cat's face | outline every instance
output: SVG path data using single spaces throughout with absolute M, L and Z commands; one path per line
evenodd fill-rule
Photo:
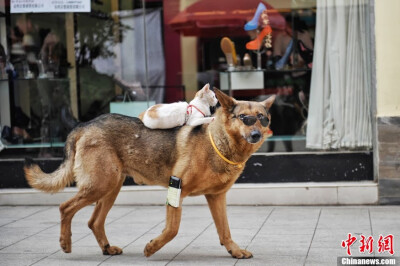
M 201 98 L 200 99 L 204 102 L 205 102 L 210 106 L 216 106 L 217 102 L 218 104 L 218 99 L 217 99 L 215 94 L 210 88 L 209 84 L 206 84 L 202 89 L 197 92 L 195 97 Z
M 218 100 L 215 95 L 215 94 L 210 88 L 209 84 L 206 84 L 201 90 L 197 92 L 196 97 L 200 97 L 201 98 L 211 106 L 216 106 Z
M 204 96 L 207 100 L 207 102 L 208 102 L 210 106 L 216 106 L 217 102 L 218 104 L 218 99 L 216 97 L 214 92 L 210 89 L 208 89 L 204 95 Z

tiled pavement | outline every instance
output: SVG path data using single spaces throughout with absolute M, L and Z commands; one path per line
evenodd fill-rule
M 149 258 L 144 257 L 143 249 L 147 242 L 159 234 L 164 226 L 165 206 L 114 206 L 108 215 L 106 229 L 110 244 L 123 248 L 124 252 L 121 256 L 106 256 L 102 254 L 93 235 L 87 225 L 94 206 L 86 207 L 75 215 L 72 225 L 72 253 L 66 254 L 61 251 L 59 245 L 59 212 L 57 206 L 0 206 L 0 265 L 148 265 L 337 265 L 337 257 L 346 257 L 346 249 L 341 247 L 341 243 L 350 233 L 358 239 L 350 248 L 354 256 L 360 255 L 359 250 L 361 235 L 374 237 L 373 252 L 370 256 L 389 256 L 388 252 L 378 253 L 378 235 L 386 236 L 393 234 L 394 256 L 400 255 L 400 206 L 315 206 L 309 207 L 241 206 L 228 206 L 228 214 L 232 236 L 236 243 L 252 252 L 255 257 L 247 260 L 239 260 L 232 258 L 220 244 L 213 221 L 207 206 L 184 206 L 180 231 L 176 238 L 155 254 Z

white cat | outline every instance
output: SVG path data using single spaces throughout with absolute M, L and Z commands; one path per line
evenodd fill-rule
M 144 112 L 140 114 L 139 118 L 141 119 L 146 127 L 153 129 L 163 129 L 172 128 L 186 124 L 186 125 L 195 126 L 211 122 L 215 118 L 211 117 L 210 106 L 215 106 L 218 101 L 213 91 L 209 88 L 209 84 L 206 84 L 202 89 L 197 92 L 194 99 L 189 104 L 185 102 L 179 102 L 167 104 L 158 104 L 151 107 Z

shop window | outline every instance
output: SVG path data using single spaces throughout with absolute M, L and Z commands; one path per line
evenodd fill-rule
M 161 102 L 190 101 L 206 82 L 239 99 L 261 101 L 273 94 L 279 95 L 271 111 L 273 136 L 267 140 L 259 152 L 280 152 L 326 150 L 369 150 L 371 146 L 371 95 L 370 2 L 361 0 L 346 2 L 342 6 L 328 5 L 324 0 L 280 1 L 250 0 L 246 1 L 210 0 L 186 1 L 177 0 L 159 1 L 91 1 L 91 13 L 45 13 L 11 14 L 4 0 L 0 0 L 0 122 L 2 129 L 1 156 L 14 148 L 28 148 L 39 156 L 61 156 L 66 136 L 78 122 L 87 121 L 105 113 L 113 112 L 114 103 L 124 103 L 118 112 L 135 115 L 152 104 Z
M 321 0 L 289 1 L 222 1 L 200 0 L 198 1 L 174 1 L 176 5 L 165 6 L 165 12 L 168 16 L 164 26 L 171 29 L 178 34 L 182 52 L 182 80 L 186 88 L 186 94 L 190 98 L 196 90 L 209 83 L 223 90 L 238 99 L 260 101 L 274 94 L 278 96 L 271 110 L 273 137 L 268 139 L 258 152 L 326 151 L 351 150 L 368 150 L 372 149 L 371 76 L 370 19 L 370 2 L 362 0 L 336 4 Z M 174 63 L 167 61 L 167 66 Z
M 1 91 L 2 89 L 1 105 L 6 107 L 1 109 L 2 138 L 8 146 L 16 148 L 41 148 L 54 146 L 62 147 L 66 136 L 69 132 L 71 125 L 62 122 L 62 118 L 71 115 L 70 107 L 71 103 L 69 71 L 70 65 L 67 59 L 68 48 L 66 28 L 66 14 L 48 14 L 44 16 L 40 14 L 7 14 L 6 20 L 7 34 L 1 44 L 5 51 L 5 66 L 2 71 Z
M 151 104 L 163 102 L 165 97 L 165 70 L 162 31 L 162 2 L 152 1 L 143 8 L 142 1 L 91 1 L 91 11 L 74 13 L 10 13 L 10 2 L 2 0 L 0 4 L 1 10 L 0 17 L 2 21 L 0 29 L 1 48 L 1 86 L 0 90 L 1 100 L 1 137 L 0 156 L 28 155 L 42 157 L 61 156 L 67 134 L 80 122 L 84 122 L 111 111 L 113 103 L 121 103 L 119 111 L 137 115 Z M 180 82 L 168 87 L 180 92 L 178 99 L 184 101 L 184 92 Z

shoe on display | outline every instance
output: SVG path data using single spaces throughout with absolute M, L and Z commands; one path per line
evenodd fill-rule
M 264 39 L 267 35 L 271 34 L 272 30 L 270 26 L 268 24 L 259 34 L 255 39 L 251 41 L 246 44 L 246 48 L 249 50 L 259 50 L 263 44 Z
M 229 67 L 231 67 L 231 68 L 237 65 L 237 57 L 235 48 L 234 43 L 227 37 L 223 37 L 220 44 L 221 46 L 221 48 L 224 53 Z
M 288 62 L 291 52 L 292 54 L 293 44 L 293 40 L 291 40 L 288 45 L 283 56 L 275 63 L 275 69 L 279 70 L 283 69 Z
M 261 27 L 265 27 L 265 26 L 269 25 L 269 21 L 267 9 L 266 9 L 262 12 L 261 17 Z
M 247 53 L 246 53 L 243 58 L 243 61 L 244 69 L 249 70 L 251 70 L 253 67 L 252 60 L 249 54 Z
M 266 6 L 262 3 L 259 3 L 258 7 L 257 8 L 253 18 L 245 24 L 244 29 L 246 31 L 254 30 L 258 28 L 259 24 L 259 19 L 264 10 L 266 10 Z

